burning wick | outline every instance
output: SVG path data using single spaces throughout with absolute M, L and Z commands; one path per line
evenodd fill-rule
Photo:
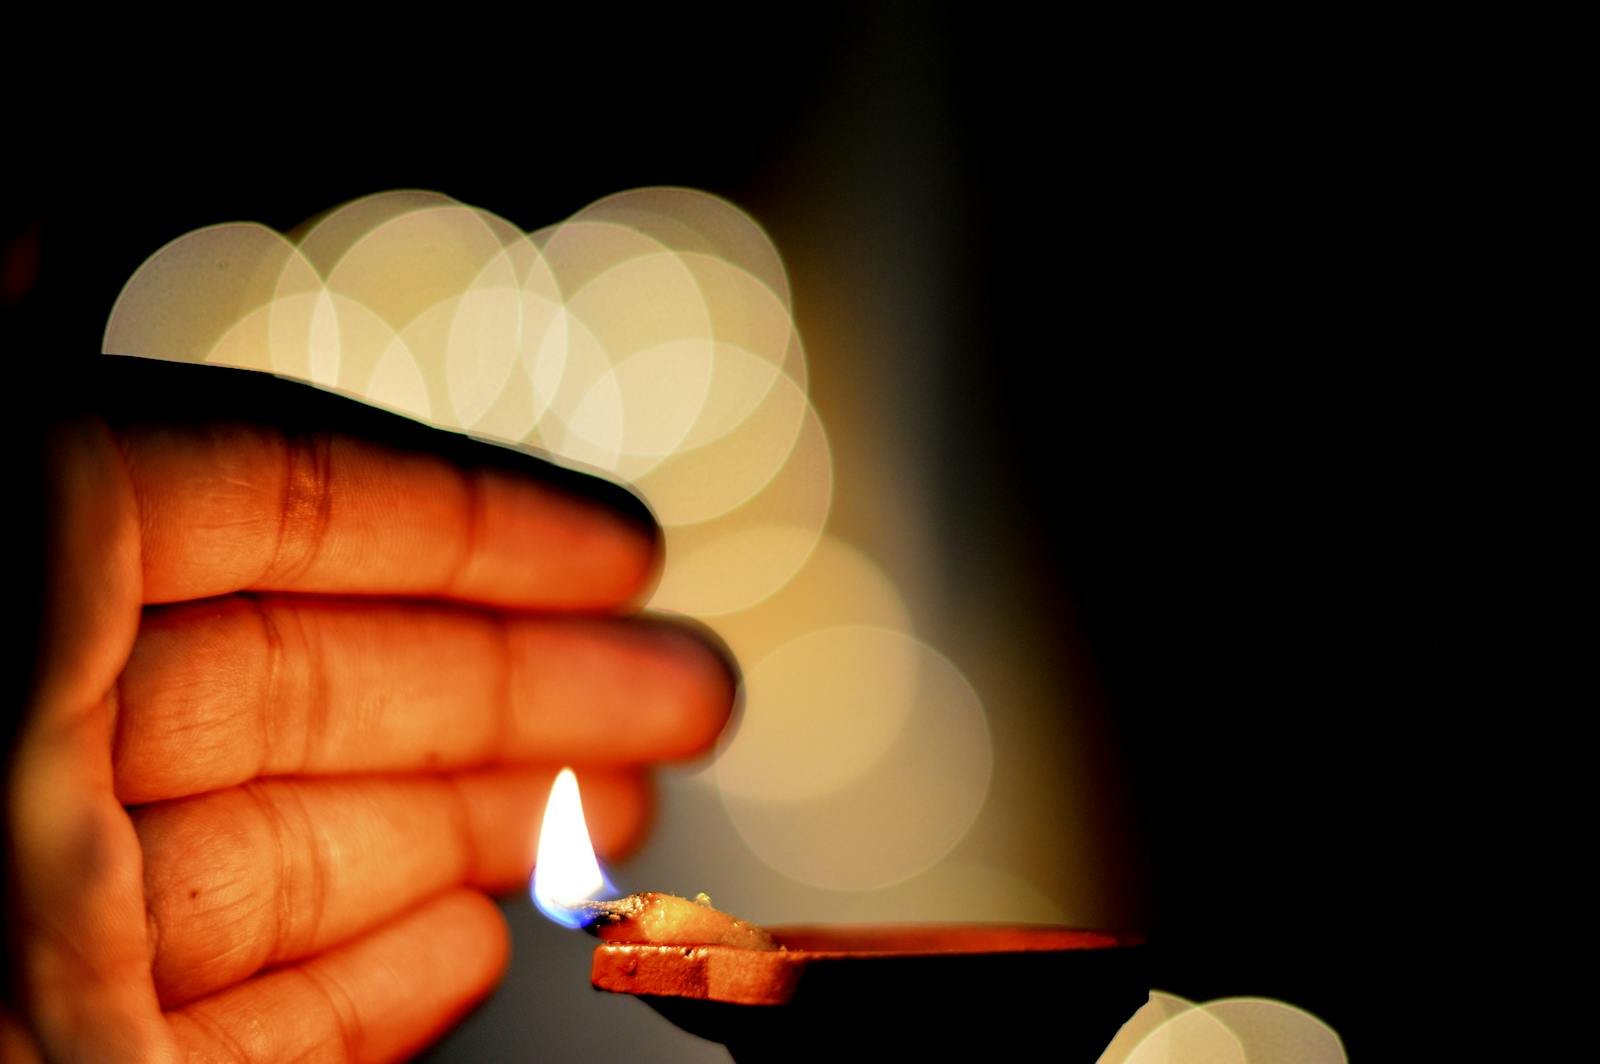
M 535 904 L 548 919 L 571 928 L 583 928 L 594 921 L 587 907 L 600 900 L 617 897 L 617 892 L 604 874 L 595 855 L 584 815 L 576 776 L 571 768 L 563 768 L 553 783 L 542 821 L 530 894 Z
M 660 945 L 723 945 L 755 950 L 774 950 L 778 947 L 764 929 L 712 908 L 709 897 L 703 893 L 691 900 L 664 893 L 646 892 L 615 900 L 618 893 L 606 877 L 595 856 L 584 816 L 576 776 L 570 768 L 563 768 L 554 781 L 542 822 L 530 895 L 543 914 L 563 926 L 586 929 L 606 942 Z

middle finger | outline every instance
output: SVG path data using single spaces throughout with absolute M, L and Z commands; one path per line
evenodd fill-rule
M 132 656 L 121 680 L 114 758 L 118 799 L 129 805 L 198 794 L 265 776 L 430 771 L 519 762 L 627 765 L 691 757 L 711 746 L 727 719 L 735 691 L 732 669 L 706 642 L 680 625 L 659 620 L 512 615 L 452 606 L 306 597 L 241 595 L 146 610 Z

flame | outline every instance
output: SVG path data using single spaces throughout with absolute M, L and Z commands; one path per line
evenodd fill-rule
M 577 779 L 572 769 L 566 767 L 556 776 L 543 816 L 530 892 L 534 903 L 550 920 L 576 929 L 586 924 L 586 916 L 575 908 L 584 902 L 615 897 L 618 893 L 604 874 L 595 855 L 583 812 Z

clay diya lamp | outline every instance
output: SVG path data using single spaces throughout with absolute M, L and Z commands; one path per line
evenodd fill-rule
M 590 846 L 575 777 L 568 769 L 557 776 L 541 829 L 532 895 L 543 913 L 566 926 L 585 928 L 602 940 L 593 957 L 591 983 L 600 990 L 633 995 L 690 1033 L 724 1043 L 738 1062 L 940 1059 L 970 1053 L 974 1059 L 1041 1059 L 1092 1064 L 1148 996 L 1144 948 L 1137 939 L 1103 932 L 1051 927 L 978 924 L 760 927 L 714 909 L 705 895 L 690 900 L 665 894 L 637 894 L 614 901 L 591 900 L 613 893 Z
M 952 1053 L 983 1054 L 974 1058 L 1093 1062 L 1148 996 L 1143 945 L 1136 939 L 1102 932 L 1050 927 L 976 924 L 757 927 L 713 910 L 704 902 L 647 894 L 592 906 L 589 928 L 603 940 L 593 955 L 592 982 L 597 989 L 636 996 L 686 1031 L 725 1044 L 738 1062 L 844 1059 L 948 1059 Z

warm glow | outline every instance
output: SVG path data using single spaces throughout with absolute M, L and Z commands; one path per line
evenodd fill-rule
M 771 483 L 790 458 L 811 410 L 805 391 L 771 365 L 734 347 L 718 348 L 716 416 L 707 421 L 707 433 L 717 436 L 705 445 L 670 456 L 638 480 L 637 485 L 651 501 L 659 520 L 666 526 L 702 524 L 743 506 Z M 717 420 L 732 424 L 725 428 Z
M 396 189 L 327 210 L 286 235 L 245 221 L 209 226 L 170 240 L 137 269 L 117 299 L 104 332 L 104 352 L 233 366 L 311 382 L 424 421 L 622 479 L 643 496 L 663 526 L 666 560 L 648 607 L 709 621 L 744 666 L 740 722 L 663 823 L 659 853 L 676 854 L 714 891 L 760 897 L 766 918 L 867 920 L 995 919 L 1082 923 L 1091 911 L 1067 906 L 996 857 L 1017 838 L 1061 852 L 1060 868 L 1094 866 L 1035 785 L 1056 789 L 1055 732 L 1027 733 L 1014 707 L 1037 699 L 1030 648 L 1006 637 L 1009 621 L 947 610 L 974 602 L 957 576 L 943 576 L 915 500 L 926 475 L 886 437 L 877 399 L 861 404 L 872 424 L 835 423 L 827 397 L 894 384 L 917 391 L 918 380 L 837 379 L 875 350 L 841 312 L 813 315 L 816 374 L 835 388 L 816 401 L 784 263 L 762 227 L 732 203 L 689 188 L 642 188 L 606 196 L 563 221 L 532 230 L 438 192 Z M 1241 998 L 1200 1005 L 1156 992 L 1108 1048 L 1102 1063 L 1287 1061 L 1344 1064 L 1344 1048 L 1326 1023 L 1281 1002 Z M 552 921 L 579 927 L 574 903 L 616 896 L 592 850 L 574 773 L 564 769 L 552 784 L 530 894 Z M 951 658 L 921 637 L 919 627 L 970 633 L 961 660 L 985 666 L 983 698 Z M 957 850 L 986 808 L 997 762 L 1013 775 L 984 821 L 986 851 Z M 844 531 L 879 542 L 877 559 L 835 537 Z M 895 544 L 898 578 L 882 567 L 884 544 Z M 1091 875 L 1076 875 L 1081 896 L 1098 890 Z
M 1160 990 L 1151 990 L 1148 1001 L 1127 1020 L 1099 1059 L 1099 1064 L 1126 1064 L 1135 1050 L 1154 1032 L 1175 1016 L 1195 1008 L 1195 1002 Z
M 781 468 L 756 493 L 722 516 L 695 524 L 665 524 L 668 565 L 650 601 L 651 608 L 709 618 L 752 608 L 783 589 L 805 566 L 824 530 L 831 505 L 833 482 L 831 455 L 821 421 L 808 403 L 797 436 Z M 704 467 L 707 478 L 719 477 L 726 466 L 716 462 Z
M 398 331 L 426 309 L 473 289 L 496 283 L 510 285 L 514 281 L 500 238 L 481 212 L 463 205 L 424 207 L 392 217 L 359 236 L 342 254 L 326 275 L 327 287 L 366 305 Z
M 746 671 L 744 717 L 714 769 L 726 813 L 752 852 L 773 869 L 797 881 L 832 890 L 861 891 L 885 888 L 920 874 L 939 862 L 963 839 L 985 803 L 993 767 L 992 746 L 982 702 L 960 671 L 935 649 L 905 632 L 843 625 L 807 633 L 778 648 Z
M 1126 1064 L 1170 1064 L 1191 1060 L 1197 1064 L 1249 1064 L 1249 1059 L 1241 1042 L 1235 1033 L 1202 1006 L 1178 1011 L 1145 1037 L 1124 1060 Z
M 1341 1040 L 1333 1029 L 1309 1012 L 1284 1002 L 1261 998 L 1231 998 L 1208 1002 L 1205 1007 L 1210 1014 L 1228 1026 L 1244 1047 L 1251 1062 L 1279 1060 L 1293 1061 L 1297 1064 L 1346 1064 L 1348 1059 Z
M 714 787 L 751 855 L 789 879 L 835 890 L 876 890 L 926 872 L 963 839 L 985 801 L 993 762 L 984 704 L 954 664 L 916 635 L 904 597 L 874 560 L 828 536 L 836 476 L 827 427 L 811 399 L 806 351 L 794 321 L 787 273 L 775 247 L 756 222 L 727 201 L 695 190 L 652 187 L 610 195 L 560 223 L 528 231 L 489 212 L 432 191 L 402 190 L 371 195 L 328 211 L 285 236 L 255 224 L 221 224 L 178 238 L 142 264 L 116 303 L 104 340 L 106 352 L 214 362 L 306 380 L 451 429 L 525 448 L 626 481 L 644 496 L 664 528 L 666 564 L 648 606 L 708 620 L 721 630 L 747 669 L 743 722 L 703 780 Z M 534 898 L 553 920 L 574 922 L 567 905 L 607 889 L 584 830 L 575 782 L 568 772 L 555 785 L 542 837 Z
M 199 362 L 204 361 L 217 341 L 253 311 L 270 306 L 278 295 L 301 296 L 320 289 L 316 276 L 291 243 L 268 228 L 249 222 L 207 227 L 176 238 L 151 256 L 128 281 L 110 313 L 104 341 L 106 351 Z M 262 315 L 263 334 L 258 349 L 237 355 L 230 363 L 258 369 L 271 369 Z
M 792 582 L 756 606 L 719 617 L 715 627 L 738 661 L 750 668 L 801 634 L 846 624 L 908 632 L 911 628 L 907 607 L 894 582 L 872 558 L 835 536 L 823 535 L 806 564 Z
M 745 714 L 717 764 L 717 778 L 726 795 L 780 802 L 804 801 L 839 790 L 874 768 L 905 727 L 917 698 L 921 644 L 891 630 L 848 626 L 824 628 L 798 636 L 748 667 L 744 680 Z
M 574 219 L 606 222 L 631 228 L 683 253 L 701 252 L 732 262 L 754 275 L 779 298 L 786 309 L 791 305 L 787 274 L 776 248 L 754 221 L 727 201 L 697 190 L 671 187 L 631 189 L 602 199 L 581 210 Z
M 918 876 L 888 888 L 855 894 L 829 919 L 845 923 L 910 923 L 967 922 L 980 913 L 986 921 L 1064 926 L 1074 923 L 1067 911 L 1033 884 L 1000 867 L 945 860 Z
M 1221 1064 L 1291 1061 L 1295 1064 L 1347 1064 L 1348 1059 L 1339 1036 L 1320 1019 L 1287 1003 L 1261 998 L 1220 999 L 1200 1004 L 1155 990 L 1148 1003 L 1134 1014 L 1102 1055 L 1099 1064 L 1167 1064 L 1190 1061 Z
M 615 896 L 615 892 L 601 869 L 594 852 L 584 815 L 576 776 L 570 768 L 565 768 L 556 777 L 546 806 L 539 836 L 535 869 L 532 879 L 531 894 L 536 905 L 550 919 L 569 927 L 581 927 L 584 921 L 574 907 L 584 902 Z

